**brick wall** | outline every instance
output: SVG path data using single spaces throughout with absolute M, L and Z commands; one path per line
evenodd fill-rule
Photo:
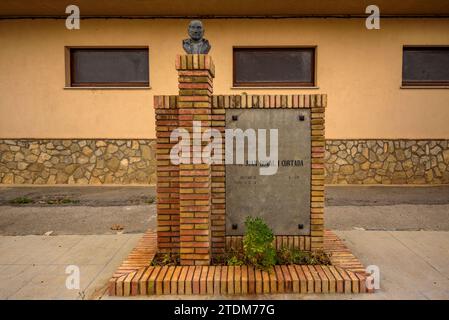
M 310 210 L 311 222 L 311 234 L 299 237 L 277 237 L 277 241 L 308 249 L 315 250 L 323 247 L 324 183 L 324 159 L 325 151 L 324 128 L 324 112 L 327 100 L 325 95 L 291 95 L 287 96 L 273 95 L 212 95 L 212 89 L 203 83 L 211 83 L 211 79 L 207 79 L 207 74 L 196 74 L 186 71 L 196 64 L 186 61 L 178 60 L 177 67 L 179 72 L 180 96 L 156 96 L 154 100 L 156 110 L 158 143 L 158 228 L 159 250 L 181 252 L 181 264 L 205 264 L 212 254 L 223 253 L 229 240 L 225 233 L 225 164 L 208 165 L 202 164 L 182 164 L 175 167 L 169 160 L 169 153 L 172 146 L 169 142 L 170 130 L 168 124 L 176 124 L 176 112 L 178 112 L 178 125 L 191 132 L 192 120 L 201 121 L 203 131 L 209 126 L 224 132 L 225 127 L 225 110 L 237 108 L 309 108 L 311 112 L 311 206 Z M 183 56 L 177 59 L 192 59 L 190 56 Z M 169 113 L 171 123 L 165 122 Z M 226 152 L 223 145 L 222 152 Z M 201 83 L 200 87 L 194 84 Z M 178 172 L 178 177 L 173 172 Z M 209 241 L 211 248 L 207 246 Z

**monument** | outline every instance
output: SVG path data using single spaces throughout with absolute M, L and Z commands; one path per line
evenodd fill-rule
M 323 248 L 324 222 L 324 112 L 326 104 L 326 95 L 213 95 L 213 82 L 215 69 L 211 56 L 206 54 L 211 46 L 204 37 L 204 29 L 201 21 L 195 20 L 190 22 L 188 30 L 190 38 L 183 41 L 183 48 L 189 54 L 177 56 L 176 67 L 179 77 L 179 96 L 155 96 L 157 138 L 158 182 L 158 249 L 163 252 L 175 252 L 180 254 L 181 265 L 208 265 L 213 257 L 225 252 L 231 241 L 241 241 L 245 228 L 243 222 L 247 216 L 262 217 L 275 233 L 277 246 L 287 245 L 306 250 L 319 250 Z M 278 129 L 278 169 L 275 175 L 259 175 L 257 165 L 251 164 L 199 163 L 193 156 L 190 163 L 176 165 L 170 161 L 170 152 L 177 141 L 170 141 L 170 132 L 179 127 L 190 133 L 194 132 L 194 121 L 201 122 L 201 133 L 214 128 L 223 134 L 228 129 Z M 226 150 L 223 136 L 222 155 L 232 150 Z
M 363 265 L 350 252 L 335 234 L 324 230 L 324 193 L 325 113 L 327 98 L 325 94 L 259 95 L 213 95 L 214 63 L 209 55 L 210 45 L 204 37 L 203 24 L 196 19 L 189 24 L 190 39 L 182 41 L 186 54 L 176 56 L 176 69 L 178 73 L 178 95 L 154 96 L 157 145 L 157 233 L 150 229 L 109 281 L 109 294 L 120 296 L 143 294 L 206 294 L 303 293 L 336 292 L 355 293 L 372 291 L 366 284 L 368 279 Z M 275 264 L 268 270 L 261 270 L 247 259 L 242 266 L 226 261 L 226 253 L 241 249 L 245 229 L 244 220 L 249 216 L 263 218 L 275 236 L 273 249 L 279 251 L 295 248 L 304 251 L 316 251 L 318 256 L 325 254 L 330 260 L 317 264 Z M 203 138 L 205 133 L 213 131 L 223 137 L 218 143 L 217 153 L 222 156 L 222 161 L 211 162 L 212 156 L 202 153 L 211 141 Z M 173 151 L 180 141 L 171 135 L 179 129 L 187 135 L 190 151 L 180 157 L 184 161 L 173 161 Z M 229 131 L 247 133 L 259 141 L 250 150 L 249 138 L 240 139 L 240 144 L 230 144 L 225 133 Z M 242 150 L 244 161 L 224 162 L 230 152 L 234 155 Z M 269 132 L 270 138 L 259 144 L 260 139 Z M 201 137 L 195 145 L 195 134 Z M 176 257 L 168 263 L 167 257 Z

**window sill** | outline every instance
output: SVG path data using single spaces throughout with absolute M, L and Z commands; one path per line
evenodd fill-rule
M 303 86 L 293 87 L 289 86 L 285 87 L 271 86 L 265 86 L 255 87 L 251 86 L 247 87 L 243 86 L 238 86 L 236 87 L 234 86 L 229 89 L 234 90 L 245 90 L 256 89 L 258 90 L 263 89 L 267 89 L 271 90 L 273 89 L 292 90 L 296 90 L 300 89 L 307 90 L 316 90 L 321 88 L 317 86 L 311 86 L 307 87 Z
M 89 87 L 75 87 L 67 86 L 62 89 L 69 90 L 113 90 L 146 90 L 153 89 L 150 87 L 146 87 L 148 86 L 142 87 L 95 87 L 97 86 Z
M 400 89 L 449 89 L 449 85 L 444 86 L 440 86 L 436 85 L 437 86 L 400 86 Z

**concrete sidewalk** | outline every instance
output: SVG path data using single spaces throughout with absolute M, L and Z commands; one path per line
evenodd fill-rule
M 109 278 L 133 248 L 144 231 L 156 228 L 156 214 L 153 187 L 2 187 L 0 194 L 0 299 L 109 299 L 115 299 L 103 295 Z M 326 227 L 333 230 L 346 241 L 348 246 L 365 265 L 378 265 L 381 273 L 381 290 L 375 294 L 355 295 L 290 295 L 219 297 L 189 296 L 188 299 L 246 299 L 440 299 L 449 299 L 449 187 L 339 187 L 326 187 Z M 81 276 L 81 290 L 69 290 L 64 286 L 67 276 L 65 272 L 67 265 L 78 265 Z M 26 198 L 32 202 L 28 204 L 10 204 L 13 199 Z M 182 299 L 187 297 L 161 296 L 150 299 Z M 123 234 L 116 234 L 115 225 L 123 227 Z M 54 199 L 68 199 L 71 201 L 55 203 Z M 53 231 L 52 236 L 41 236 L 48 231 Z
M 92 299 L 100 297 L 106 289 L 107 283 L 110 277 L 136 244 L 142 234 L 123 234 L 121 235 L 87 235 L 83 236 L 77 235 L 51 236 L 24 236 L 16 237 L 4 236 L 0 237 L 0 299 Z M 78 266 L 80 271 L 80 290 L 68 290 L 65 285 L 67 277 L 66 268 L 70 265 Z
M 449 299 L 449 232 L 421 231 L 414 231 L 410 232 L 404 231 L 389 232 L 379 231 L 341 231 L 336 233 L 343 239 L 352 251 L 365 265 L 378 265 L 381 275 L 381 290 L 375 294 L 366 298 L 372 299 Z
M 337 235 L 345 240 L 346 244 L 365 266 L 372 265 L 378 266 L 380 271 L 380 289 L 373 294 L 280 294 L 237 296 L 172 296 L 130 297 L 126 299 L 180 299 L 184 300 L 219 299 L 266 299 L 271 300 L 275 299 L 286 300 L 306 299 L 359 300 L 391 300 L 408 299 L 417 300 L 440 299 L 449 299 L 449 232 L 417 231 L 412 232 L 406 231 L 389 232 L 385 231 L 335 231 Z M 101 299 L 120 299 L 105 295 Z
M 108 279 L 135 245 L 141 234 L 121 235 L 55 236 L 42 236 L 0 237 L 0 299 L 116 299 L 105 294 Z M 132 297 L 131 299 L 342 299 L 449 299 L 449 232 L 421 231 L 397 231 L 393 232 L 381 231 L 341 231 L 336 233 L 345 240 L 348 246 L 365 265 L 376 265 L 380 268 L 381 278 L 381 289 L 374 294 L 347 295 L 343 294 L 314 294 L 310 295 L 288 294 L 249 296 L 172 296 Z M 68 290 L 65 286 L 66 276 L 65 272 L 67 265 L 76 265 L 80 267 L 81 290 Z

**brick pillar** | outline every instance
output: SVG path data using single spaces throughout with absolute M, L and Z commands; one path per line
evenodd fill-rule
M 223 254 L 225 250 L 225 212 L 226 214 L 225 205 L 225 200 L 226 196 L 225 191 L 225 165 L 224 162 L 220 164 L 212 164 L 212 196 L 211 219 L 212 243 L 212 254 L 216 256 Z M 225 135 L 225 111 L 224 106 L 218 104 L 218 96 L 214 96 L 212 102 L 212 127 L 222 133 L 223 138 Z M 222 159 L 225 159 L 225 139 L 222 139 Z
M 172 131 L 178 127 L 178 121 L 177 96 L 154 96 L 154 104 L 156 116 L 156 126 L 157 148 L 156 154 L 157 164 L 157 219 L 158 249 L 162 252 L 168 252 L 179 253 L 179 167 L 171 163 L 170 158 L 170 151 L 174 144 L 170 142 L 170 135 Z
M 194 136 L 193 126 L 195 121 L 201 124 L 201 133 L 211 127 L 211 114 L 214 70 L 214 66 L 210 56 L 198 54 L 178 55 L 176 62 L 176 66 L 179 76 L 179 93 L 178 102 L 179 126 L 189 131 L 191 138 L 191 155 L 189 164 L 179 164 L 180 230 L 180 251 L 181 265 L 210 265 L 211 253 L 211 165 L 203 162 L 201 158 L 201 151 L 206 142 L 196 146 L 193 142 Z

